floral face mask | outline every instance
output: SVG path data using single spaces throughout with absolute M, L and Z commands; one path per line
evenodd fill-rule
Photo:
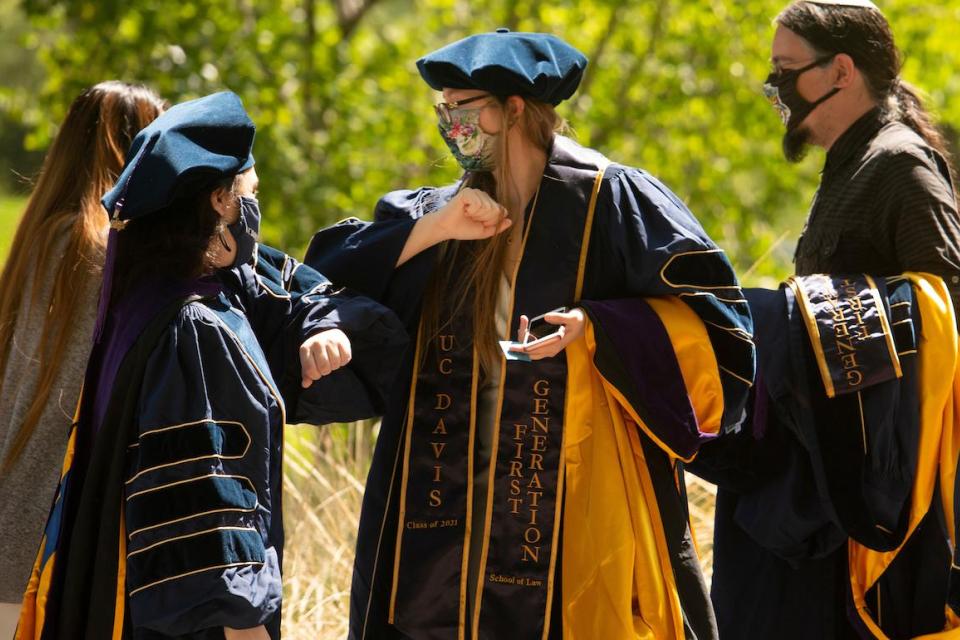
M 464 170 L 474 172 L 490 171 L 493 166 L 493 152 L 497 135 L 484 132 L 479 125 L 480 114 L 482 109 L 450 109 L 439 115 L 438 127 L 441 135 L 452 153 Z

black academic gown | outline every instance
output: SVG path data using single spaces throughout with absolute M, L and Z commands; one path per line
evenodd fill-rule
M 427 366 L 414 378 L 417 355 L 412 347 L 388 403 L 367 483 L 361 518 L 351 596 L 350 639 L 451 638 L 471 634 L 469 615 L 481 616 L 478 637 L 540 638 L 546 627 L 552 637 L 561 638 L 560 605 L 560 560 L 553 544 L 544 557 L 555 559 L 549 570 L 518 581 L 532 587 L 524 592 L 490 567 L 480 611 L 461 602 L 468 595 L 461 573 L 463 527 L 470 453 L 466 441 L 443 444 L 444 456 L 459 452 L 443 469 L 445 500 L 454 494 L 462 507 L 449 509 L 447 519 L 426 522 L 411 515 L 410 496 L 427 495 L 429 478 L 417 479 L 420 463 L 430 474 L 429 449 L 417 451 L 418 433 L 429 433 L 437 419 L 429 411 L 447 404 L 440 396 L 458 398 L 444 419 L 462 435 L 470 431 L 472 383 L 468 311 L 453 317 L 451 335 L 423 345 Z M 740 334 L 750 335 L 750 317 L 730 265 L 679 199 L 647 172 L 614 164 L 563 137 L 556 137 L 538 194 L 526 211 L 524 250 L 515 283 L 510 335 L 515 335 L 518 314 L 536 315 L 560 306 L 582 304 L 598 327 L 617 325 L 644 296 L 678 295 L 701 317 L 722 371 L 725 428 L 738 423 L 753 374 L 753 347 Z M 397 270 L 394 266 L 417 218 L 434 211 L 456 193 L 457 186 L 390 193 L 378 203 L 373 224 L 351 219 L 316 234 L 304 260 L 336 280 L 391 306 L 416 336 L 422 295 L 436 259 L 436 249 L 420 254 Z M 716 629 L 686 524 L 685 503 L 676 486 L 677 459 L 694 455 L 699 444 L 696 426 L 685 432 L 649 416 L 646 422 L 660 428 L 661 447 L 642 434 L 669 544 L 667 567 L 676 577 L 688 637 L 714 638 Z M 536 376 L 562 390 L 566 374 L 565 355 L 537 363 L 506 363 L 507 384 L 502 395 L 502 432 L 513 429 L 507 416 L 520 415 L 537 393 Z M 621 321 L 619 335 L 601 350 L 632 365 L 642 350 L 631 347 L 644 338 Z M 488 523 L 488 557 L 507 564 L 509 546 L 495 540 L 510 540 L 510 523 L 499 523 L 495 511 Z M 546 518 L 561 511 L 554 486 L 545 487 Z M 412 453 L 404 453 L 409 412 L 414 424 Z M 648 391 L 670 387 L 671 380 L 641 382 Z M 401 503 L 405 506 L 402 551 L 397 552 Z M 436 535 L 421 535 L 415 528 L 438 527 Z M 506 472 L 501 456 L 494 477 Z M 563 402 L 554 390 L 551 407 Z M 605 169 L 599 182 L 595 179 L 599 166 Z M 690 406 L 684 393 L 678 406 Z M 556 537 L 562 541 L 562 517 Z M 625 389 L 624 394 L 634 397 L 636 389 Z M 551 417 L 562 423 L 562 412 Z
M 373 301 L 334 287 L 318 273 L 275 250 L 260 246 L 255 262 L 202 281 L 144 283 L 110 309 L 102 339 L 91 358 L 77 425 L 72 436 L 64 472 L 26 602 L 41 624 L 22 630 L 24 638 L 223 638 L 222 626 L 245 628 L 265 624 L 272 638 L 279 638 L 283 536 L 281 488 L 283 427 L 289 416 L 284 388 L 296 419 L 318 424 L 367 417 L 379 411 L 407 336 L 393 314 Z M 332 327 L 343 330 L 355 345 L 351 365 L 300 391 L 298 347 L 304 339 Z

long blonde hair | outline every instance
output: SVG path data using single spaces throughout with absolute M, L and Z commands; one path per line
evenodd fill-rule
M 49 304 L 41 331 L 37 352 L 33 354 L 39 375 L 35 392 L 2 468 L 8 471 L 27 444 L 44 411 L 57 375 L 60 361 L 72 341 L 89 338 L 75 334 L 73 320 L 78 306 L 91 303 L 83 297 L 95 283 L 102 264 L 108 218 L 99 200 L 112 186 L 123 167 L 125 155 L 136 133 L 160 115 L 166 106 L 162 99 L 146 87 L 111 81 L 98 84 L 86 90 L 74 100 L 62 125 L 49 150 L 17 230 L 0 279 L 0 374 L 5 372 L 13 344 L 14 334 L 25 294 L 31 305 L 37 305 L 45 276 L 55 268 Z M 68 239 L 63 256 L 53 255 L 52 250 L 66 233 Z M 33 283 L 28 293 L 23 285 L 32 277 Z M 0 393 L 9 381 L 0 377 Z
M 451 324 L 452 319 L 468 302 L 472 302 L 473 338 L 484 373 L 500 355 L 497 345 L 496 308 L 501 276 L 509 256 L 508 231 L 483 241 L 447 241 L 440 247 L 437 266 L 426 291 L 423 306 L 423 335 L 432 340 Z M 507 111 L 507 97 L 497 97 L 501 114 L 501 133 L 495 154 L 496 158 L 493 171 L 468 174 L 462 186 L 484 190 L 500 204 L 508 203 L 514 182 L 509 159 L 508 131 L 511 125 L 519 126 L 522 133 L 536 148 L 548 153 L 555 135 L 565 130 L 566 124 L 550 104 L 523 97 L 525 107 L 516 122 Z M 513 210 L 509 215 L 515 225 L 522 225 L 524 212 Z M 442 318 L 445 300 L 452 300 L 448 318 Z

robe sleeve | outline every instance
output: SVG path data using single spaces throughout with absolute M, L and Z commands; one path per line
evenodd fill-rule
M 591 268 L 605 276 L 606 284 L 595 280 L 581 304 L 587 310 L 598 336 L 595 362 L 607 380 L 617 379 L 616 387 L 656 442 L 673 456 L 689 461 L 701 444 L 724 432 L 736 430 L 744 418 L 744 406 L 754 378 L 755 362 L 751 315 L 731 265 L 723 252 L 710 239 L 690 211 L 668 188 L 644 171 L 611 166 L 599 195 L 591 252 Z
M 459 188 L 459 183 L 441 188 L 431 187 L 393 192 L 383 197 L 376 206 L 373 223 L 351 218 L 315 233 L 303 261 L 323 273 L 339 286 L 346 286 L 384 304 L 396 312 L 407 327 L 412 327 L 419 314 L 420 301 L 434 265 L 436 249 L 430 249 L 414 257 L 399 268 L 395 266 L 417 220 L 439 208 L 451 198 Z
M 268 361 L 286 402 L 289 422 L 319 425 L 336 422 L 349 422 L 382 414 L 386 396 L 392 383 L 407 343 L 406 331 L 394 313 L 368 297 L 334 284 L 318 271 L 273 248 L 259 245 L 255 263 L 231 271 L 230 275 L 240 296 L 239 304 L 248 318 Z M 352 357 L 350 364 L 315 382 L 306 390 L 302 389 L 299 349 L 305 340 L 328 329 L 341 329 L 351 341 Z
M 133 627 L 175 637 L 217 627 L 251 628 L 264 623 L 280 608 L 281 578 L 277 551 L 269 537 L 272 519 L 281 517 L 275 503 L 278 487 L 270 486 L 270 466 L 279 465 L 280 443 L 271 441 L 271 433 L 281 434 L 281 404 L 238 339 L 206 308 L 196 302 L 186 306 L 149 358 L 139 402 L 138 437 L 130 449 L 130 466 L 125 488 L 125 527 L 127 538 L 126 581 Z

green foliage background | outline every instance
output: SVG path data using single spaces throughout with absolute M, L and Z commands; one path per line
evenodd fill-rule
M 420 55 L 467 34 L 499 27 L 554 32 L 587 53 L 591 60 L 580 94 L 560 108 L 582 141 L 623 163 L 641 166 L 659 176 L 683 198 L 752 284 L 769 284 L 789 273 L 791 252 L 816 185 L 822 157 L 816 154 L 799 167 L 785 164 L 780 153 L 781 124 L 759 93 L 768 69 L 771 22 L 786 0 L 645 1 L 599 0 L 593 2 L 509 0 L 329 0 L 140 0 L 0 0 L 0 131 L 22 132 L 28 154 L 4 146 L 0 166 L 30 172 L 74 96 L 87 86 L 106 79 L 146 82 L 173 103 L 228 87 L 240 94 L 258 126 L 256 150 L 267 241 L 299 256 L 314 230 L 348 216 L 367 217 L 379 196 L 392 189 L 453 181 L 458 173 L 436 132 L 431 91 L 420 79 L 413 63 Z M 880 0 L 906 56 L 905 77 L 926 91 L 931 105 L 955 132 L 960 121 L 960 0 L 917 3 L 904 0 Z

